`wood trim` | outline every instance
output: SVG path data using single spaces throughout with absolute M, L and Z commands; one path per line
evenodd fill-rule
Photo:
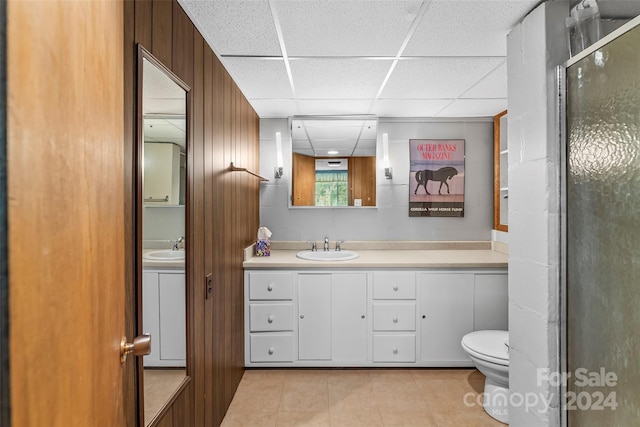
M 508 225 L 504 224 L 501 224 L 500 217 L 500 205 L 501 201 L 500 196 L 500 118 L 506 114 L 507 114 L 507 109 L 494 117 L 494 205 L 494 216 L 493 220 L 494 229 L 505 232 L 508 232 Z
M 125 259 L 125 336 L 134 337 L 138 335 L 136 276 L 136 259 L 135 202 L 134 175 L 136 158 L 135 153 L 136 141 L 136 116 L 137 82 L 128 76 L 137 76 L 137 71 L 135 35 L 136 7 L 135 2 L 124 2 L 124 43 L 123 47 L 124 63 L 124 133 L 123 137 L 124 153 L 124 189 L 125 247 L 124 251 Z M 126 427 L 137 427 L 139 423 L 138 401 L 138 380 L 139 360 L 135 363 L 126 363 L 124 369 L 124 399 L 126 423 Z
M 6 58 L 6 25 L 0 25 L 0 195 L 0 244 L 0 426 L 10 426 L 10 389 L 9 366 L 9 337 L 8 332 L 9 328 L 8 293 L 9 280 L 8 275 L 7 206 L 6 190 L 7 185 L 6 180 L 7 166 L 6 161 L 7 139 L 6 119 L 7 115 Z M 7 2 L 1 2 L 0 7 L 0 22 L 6 23 L 6 8 Z

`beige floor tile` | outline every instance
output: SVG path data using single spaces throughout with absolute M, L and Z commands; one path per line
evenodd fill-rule
M 346 385 L 343 384 L 339 385 L 329 385 L 329 399 L 330 411 L 364 411 L 375 410 L 378 406 L 371 384 L 360 384 Z
M 324 412 L 329 411 L 328 384 L 313 386 L 303 383 L 291 383 L 287 382 L 284 386 L 280 406 L 280 411 L 287 412 Z
M 444 412 L 435 412 L 433 415 L 438 427 L 458 427 L 462 426 L 483 427 L 504 427 L 506 424 L 501 423 L 488 415 L 481 407 L 474 407 L 464 411 Z
M 463 411 L 468 408 L 465 402 L 465 397 L 469 392 L 468 398 L 474 398 L 475 394 L 465 389 L 460 381 L 456 380 L 428 379 L 416 379 L 417 387 L 428 406 L 434 410 L 441 410 L 446 412 L 459 411 Z
M 382 418 L 384 427 L 436 427 L 438 426 L 430 412 L 394 411 L 381 411 Z
M 283 389 L 283 385 L 279 383 L 271 384 L 267 382 L 245 383 L 241 382 L 233 398 L 230 408 L 236 411 L 271 412 L 277 412 L 280 405 Z
M 275 427 L 330 427 L 329 412 L 279 412 Z
M 298 369 L 246 370 L 223 424 L 224 427 L 243 426 L 343 426 L 347 427 L 376 426 L 499 427 L 504 426 L 483 412 L 481 394 L 484 383 L 484 375 L 473 369 Z
M 377 409 L 373 409 L 371 410 L 362 411 L 356 410 L 335 410 L 330 411 L 330 415 L 331 427 L 382 427 L 383 425 L 382 419 Z
M 233 412 L 229 411 L 222 422 L 221 427 L 274 427 L 276 424 L 277 414 L 276 412 L 270 413 L 262 413 L 249 411 L 239 412 Z
M 273 384 L 283 384 L 285 379 L 285 373 L 281 370 L 276 370 L 264 369 L 256 370 L 250 369 L 252 370 L 245 370 L 242 380 L 243 385 L 244 384 L 260 383 L 267 382 Z
M 475 372 L 481 375 L 476 369 L 459 368 L 461 369 L 450 369 L 428 368 L 423 368 L 411 371 L 412 376 L 417 379 L 452 379 L 456 380 L 465 379 L 471 375 L 475 376 Z

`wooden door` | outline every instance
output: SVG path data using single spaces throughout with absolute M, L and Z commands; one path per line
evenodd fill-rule
M 331 360 L 331 274 L 299 274 L 298 293 L 299 324 L 298 334 L 299 342 L 298 346 L 299 360 Z
M 73 2 L 56 0 L 32 2 L 14 0 L 7 3 L 7 116 L 9 283 L 10 332 L 9 336 L 11 420 L 13 426 L 124 426 L 123 367 L 120 362 L 120 343 L 125 330 L 124 307 L 124 273 L 123 46 L 123 2 Z
M 315 158 L 301 154 L 293 153 L 292 158 L 292 168 L 293 172 L 292 183 L 292 206 L 315 206 Z

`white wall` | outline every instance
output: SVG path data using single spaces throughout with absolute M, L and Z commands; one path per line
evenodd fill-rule
M 327 236 L 331 239 L 360 240 L 490 240 L 493 221 L 493 118 L 446 120 L 435 121 L 428 119 L 381 119 L 378 128 L 378 152 L 381 153 L 381 135 L 386 132 L 389 136 L 390 159 L 393 169 L 393 180 L 386 180 L 382 168 L 378 166 L 377 181 L 377 208 L 289 208 L 289 199 L 291 171 L 291 145 L 287 119 L 262 119 L 260 123 L 261 174 L 271 180 L 267 184 L 261 184 L 260 203 L 260 224 L 269 227 L 273 234 L 272 240 L 320 240 Z M 409 171 L 409 139 L 465 139 L 465 218 L 410 218 L 408 209 L 409 199 Z M 281 132 L 285 162 L 285 176 L 280 179 L 273 179 L 273 170 L 276 162 L 275 131 Z
M 143 240 L 176 240 L 180 237 L 185 235 L 185 210 L 184 206 L 179 207 L 145 207 L 143 210 Z
M 555 78 L 555 67 L 569 59 L 563 22 L 569 11 L 569 2 L 555 1 L 540 5 L 512 30 L 508 37 L 508 83 L 509 195 L 509 314 L 510 336 L 510 388 L 513 395 L 552 399 L 552 407 L 547 410 L 540 400 L 538 406 L 514 405 L 510 408 L 510 424 L 517 426 L 559 426 L 558 390 L 544 381 L 538 381 L 539 369 L 549 369 L 553 372 L 559 372 L 559 195 L 559 154 L 558 147 Z

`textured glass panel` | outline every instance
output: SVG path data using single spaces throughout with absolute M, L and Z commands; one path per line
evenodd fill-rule
M 568 414 L 569 426 L 631 426 L 640 423 L 640 114 L 640 28 L 636 28 L 570 67 L 567 72 L 567 118 L 568 140 L 567 203 L 567 306 L 568 370 L 571 375 L 568 386 L 570 404 L 575 396 Z M 617 375 L 617 386 L 593 386 L 581 380 L 579 368 L 591 373 L 600 373 L 602 368 Z M 613 400 L 604 400 L 609 396 L 616 399 L 617 407 L 612 409 Z

